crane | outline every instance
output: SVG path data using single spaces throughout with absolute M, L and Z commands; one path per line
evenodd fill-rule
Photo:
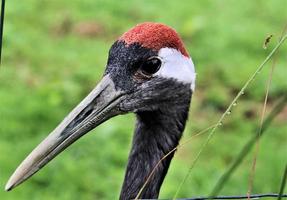
M 134 199 L 150 173 L 161 158 L 177 146 L 183 133 L 188 116 L 191 98 L 194 91 L 196 74 L 193 62 L 185 48 L 183 43 L 176 31 L 168 26 L 160 23 L 146 22 L 137 25 L 126 32 L 116 40 L 109 50 L 109 55 L 105 71 L 101 81 L 63 120 L 25 159 L 14 172 L 7 183 L 5 189 L 9 191 L 33 175 L 61 152 L 78 139 L 96 127 L 114 116 L 131 112 L 136 114 L 136 125 L 121 192 L 120 199 Z M 167 173 L 171 161 L 173 157 L 173 153 L 163 160 L 160 164 L 142 192 L 140 198 L 157 198 L 163 181 Z

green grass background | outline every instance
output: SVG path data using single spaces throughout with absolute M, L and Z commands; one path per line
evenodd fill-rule
M 135 121 L 133 114 L 116 117 L 103 124 L 79 140 L 28 181 L 11 192 L 4 192 L 4 185 L 16 167 L 25 157 L 99 81 L 105 68 L 108 50 L 115 39 L 135 24 L 146 21 L 162 22 L 175 28 L 182 37 L 195 63 L 197 74 L 197 85 L 192 102 L 189 121 L 184 134 L 186 138 L 216 122 L 219 117 L 246 80 L 275 45 L 287 20 L 287 1 L 283 0 L 268 1 L 264 0 L 245 1 L 231 0 L 202 0 L 160 1 L 150 0 L 142 1 L 112 0 L 108 1 L 100 0 L 29 0 L 23 1 L 9 0 L 6 4 L 6 10 L 2 64 L 0 70 L 0 199 L 62 199 L 117 199 L 122 183 Z M 197 164 L 177 197 L 189 197 L 209 194 L 215 183 L 246 142 L 254 133 L 259 121 L 270 65 L 269 63 L 248 89 L 243 97 L 203 152 Z M 287 145 L 287 107 L 272 124 L 261 141 L 253 189 L 253 193 L 278 192 L 283 170 L 286 163 Z M 168 198 L 173 196 L 178 186 L 207 135 L 203 135 L 196 138 L 177 152 L 161 190 L 160 198 Z M 287 43 L 280 50 L 270 91 L 269 110 L 277 99 L 286 92 L 287 84 L 286 56 Z M 221 193 L 226 195 L 237 194 L 246 194 L 253 154 L 249 154 L 227 183 Z M 266 51 L 262 48 L 263 40 L 270 34 L 274 35 Z

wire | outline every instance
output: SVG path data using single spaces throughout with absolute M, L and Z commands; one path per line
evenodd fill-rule
M 2 51 L 3 35 L 4 22 L 5 6 L 5 0 L 2 0 L 1 5 L 1 12 L 0 23 L 1 21 L 0 26 L 0 65 L 1 63 Z
M 224 196 L 208 197 L 197 197 L 191 198 L 177 199 L 180 200 L 201 200 L 218 199 L 248 199 L 248 197 L 251 199 L 268 198 L 268 197 L 270 198 L 274 198 L 279 197 L 279 194 L 274 194 L 271 193 L 267 194 L 260 194 L 246 195 L 230 196 Z M 287 196 L 287 194 L 283 194 L 282 193 L 281 198 L 286 198 Z

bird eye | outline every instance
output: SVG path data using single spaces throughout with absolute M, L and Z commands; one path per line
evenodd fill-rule
M 148 59 L 140 66 L 140 68 L 141 72 L 145 75 L 148 75 L 149 76 L 157 72 L 160 68 L 162 63 L 161 60 L 157 57 L 152 57 Z

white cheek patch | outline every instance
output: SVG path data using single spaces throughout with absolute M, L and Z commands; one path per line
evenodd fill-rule
M 171 48 L 161 48 L 158 55 L 162 60 L 162 65 L 158 72 L 155 75 L 168 78 L 173 78 L 181 82 L 188 83 L 190 83 L 192 91 L 194 91 L 195 87 L 195 83 L 196 75 L 194 65 L 191 59 L 187 57 L 182 54 L 178 50 Z

